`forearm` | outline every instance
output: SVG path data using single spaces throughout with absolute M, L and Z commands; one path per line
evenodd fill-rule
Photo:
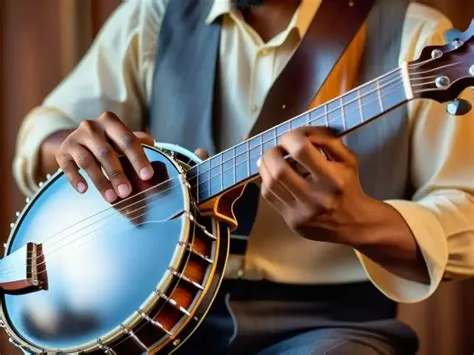
M 54 133 L 49 136 L 42 142 L 38 155 L 38 161 L 37 166 L 35 172 L 35 180 L 39 181 L 43 180 L 46 175 L 55 172 L 58 168 L 58 164 L 56 160 L 55 154 L 66 137 L 74 130 L 69 129 L 67 130 L 61 130 Z
M 359 233 L 355 233 L 358 237 L 350 242 L 351 246 L 390 272 L 400 277 L 410 280 L 422 283 L 429 284 L 430 280 L 428 273 L 427 267 L 419 247 L 409 227 L 401 215 L 391 206 L 383 202 L 374 200 L 371 200 L 365 207 L 366 222 Z

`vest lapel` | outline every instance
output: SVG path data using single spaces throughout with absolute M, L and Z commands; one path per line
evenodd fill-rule
M 156 62 L 153 83 L 152 99 L 150 113 L 150 132 L 157 141 L 177 144 L 192 151 L 198 148 L 205 148 L 211 155 L 215 154 L 215 147 L 212 135 L 212 118 L 215 80 L 220 34 L 220 24 L 218 20 L 209 25 L 204 24 L 214 1 L 211 0 L 170 0 L 161 27 L 157 45 Z

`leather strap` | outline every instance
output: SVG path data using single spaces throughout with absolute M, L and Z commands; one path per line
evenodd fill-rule
M 307 109 L 363 23 L 372 7 L 374 0 L 323 0 L 299 46 L 273 85 L 267 96 L 258 119 L 250 132 L 250 136 L 257 134 L 307 110 Z

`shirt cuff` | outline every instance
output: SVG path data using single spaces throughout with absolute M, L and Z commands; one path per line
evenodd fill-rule
M 436 217 L 430 210 L 415 202 L 396 200 L 384 201 L 397 210 L 405 220 L 411 230 L 414 237 L 421 251 L 429 273 L 430 280 L 429 284 L 425 284 L 400 277 L 390 272 L 361 253 L 356 251 L 358 257 L 369 278 L 378 289 L 389 298 L 397 302 L 404 303 L 412 303 L 419 302 L 431 296 L 433 292 L 437 289 L 443 277 L 448 259 L 448 247 L 446 237 L 443 229 Z
M 76 128 L 77 124 L 60 111 L 51 108 L 41 107 L 29 113 L 22 125 L 17 142 L 16 153 L 13 162 L 13 171 L 14 177 L 19 188 L 24 195 L 29 196 L 35 193 L 38 188 L 38 185 L 34 178 L 39 156 L 39 150 L 42 143 L 46 138 L 57 131 Z

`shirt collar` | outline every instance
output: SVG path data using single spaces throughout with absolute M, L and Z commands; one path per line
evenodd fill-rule
M 293 16 L 287 28 L 287 30 L 297 29 L 300 37 L 303 37 L 307 30 L 313 18 L 320 6 L 322 0 L 302 0 L 297 10 Z M 213 22 L 219 17 L 226 14 L 230 14 L 232 11 L 236 11 L 232 4 L 231 0 L 214 0 L 209 13 L 206 19 L 206 24 L 210 24 Z
M 206 24 L 210 24 L 216 20 L 219 17 L 226 14 L 229 14 L 234 10 L 230 0 L 214 0 L 209 13 L 206 20 Z

